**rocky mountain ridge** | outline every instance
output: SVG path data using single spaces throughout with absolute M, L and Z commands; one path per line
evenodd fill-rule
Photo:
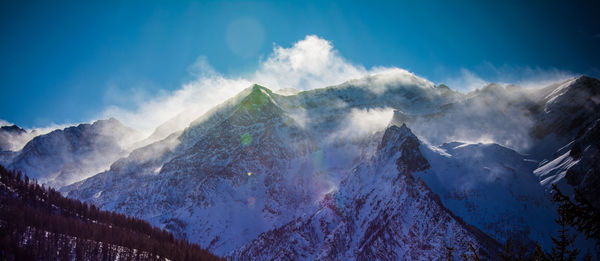
M 549 199 L 548 185 L 557 183 L 567 191 L 574 187 L 585 190 L 592 199 L 596 192 L 598 148 L 595 139 L 598 115 L 598 79 L 580 77 L 539 89 L 527 89 L 511 86 L 492 85 L 464 94 L 422 79 L 393 73 L 385 75 L 374 75 L 326 88 L 281 95 L 259 85 L 252 86 L 199 117 L 183 130 L 172 129 L 167 136 L 168 124 L 161 127 L 162 139 L 154 140 L 117 160 L 106 170 L 85 180 L 61 188 L 62 192 L 70 197 L 93 203 L 104 209 L 133 215 L 197 243 L 220 255 L 244 256 L 257 251 L 250 243 L 273 250 L 273 258 L 283 254 L 293 254 L 300 258 L 348 258 L 354 255 L 373 257 L 384 255 L 424 255 L 432 258 L 441 256 L 442 245 L 450 243 L 439 234 L 428 235 L 435 244 L 427 245 L 421 236 L 413 238 L 404 233 L 410 223 L 419 234 L 443 223 L 444 233 L 464 240 L 457 244 L 460 251 L 467 251 L 470 242 L 489 254 L 494 253 L 492 240 L 502 242 L 509 237 L 536 241 L 549 248 L 548 235 L 554 228 L 554 208 Z M 412 247 L 404 248 L 395 243 L 384 244 L 380 238 L 366 245 L 357 241 L 382 235 L 357 229 L 356 221 L 382 228 L 383 233 Z M 367 199 L 384 205 L 356 210 L 356 205 Z M 372 186 L 388 188 L 384 190 L 366 191 Z M 354 216 L 351 220 L 342 211 L 350 211 Z M 344 208 L 334 206 L 332 202 L 347 204 Z M 396 205 L 413 211 L 405 214 Z M 364 217 L 365 213 L 386 218 Z M 370 180 L 369 175 L 383 178 Z
M 232 259 L 258 259 L 323 260 L 357 259 L 364 260 L 387 259 L 435 260 L 445 258 L 448 251 L 446 247 L 453 247 L 455 255 L 470 254 L 472 246 L 482 258 L 497 256 L 500 245 L 475 227 L 468 225 L 444 207 L 436 194 L 431 191 L 424 182 L 414 177 L 412 173 L 429 169 L 430 165 L 420 151 L 420 142 L 404 124 L 400 127 L 392 125 L 386 129 L 375 156 L 367 163 L 358 166 L 347 178 L 342 181 L 338 190 L 326 195 L 317 211 L 310 215 L 301 217 L 279 228 L 262 234 L 232 254 Z

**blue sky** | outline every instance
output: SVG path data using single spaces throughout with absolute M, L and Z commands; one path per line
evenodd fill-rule
M 154 98 L 177 90 L 197 76 L 193 65 L 202 57 L 217 72 L 228 77 L 236 77 L 253 72 L 273 53 L 274 46 L 290 47 L 308 35 L 315 35 L 330 42 L 338 54 L 349 63 L 367 68 L 382 66 L 403 68 L 436 83 L 449 82 L 460 84 L 465 75 L 474 75 L 486 81 L 517 82 L 531 77 L 558 74 L 600 76 L 600 19 L 596 17 L 600 7 L 599 1 L 499 1 L 495 3 L 488 1 L 385 1 L 381 2 L 365 1 L 310 1 L 236 2 L 133 1 L 116 2 L 106 1 L 1 1 L 0 6 L 0 89 L 0 119 L 27 127 L 88 121 L 105 113 L 107 107 L 136 110 L 141 100 Z M 459 89 L 465 86 L 450 86 Z

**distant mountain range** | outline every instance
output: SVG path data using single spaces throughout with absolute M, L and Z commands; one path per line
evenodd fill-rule
M 9 168 L 21 170 L 41 182 L 56 188 L 68 197 L 95 204 L 102 209 L 135 216 L 198 244 L 219 255 L 237 259 L 375 259 L 389 257 L 404 259 L 438 259 L 444 257 L 451 245 L 456 256 L 476 253 L 483 257 L 496 257 L 507 238 L 539 243 L 548 251 L 551 245 L 550 235 L 559 229 L 555 223 L 556 211 L 550 195 L 552 183 L 571 196 L 575 188 L 582 191 L 587 199 L 599 207 L 600 80 L 583 76 L 537 89 L 527 89 L 512 85 L 491 84 L 465 94 L 433 83 L 402 70 L 347 81 L 339 85 L 302 92 L 289 91 L 279 92 L 255 84 L 197 118 L 184 129 L 165 123 L 147 140 L 134 140 L 139 134 L 113 119 L 71 127 L 35 137 L 19 151 L 4 147 L 0 158 Z M 0 129 L 0 144 L 10 144 L 11 133 L 25 131 L 15 126 Z M 590 243 L 580 238 L 577 244 L 585 248 Z

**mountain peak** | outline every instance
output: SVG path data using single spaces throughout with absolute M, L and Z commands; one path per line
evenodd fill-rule
M 251 88 L 250 92 L 241 102 L 239 106 L 249 111 L 259 110 L 266 105 L 270 103 L 274 103 L 272 99 L 273 92 L 267 88 L 259 85 L 255 83 Z
M 263 86 L 258 84 L 254 84 L 249 88 L 253 89 L 251 91 L 251 93 L 258 92 L 260 92 L 268 94 L 272 94 L 272 91 L 266 87 Z
M 3 131 L 13 134 L 19 134 L 27 132 L 27 131 L 23 129 L 16 125 L 11 125 L 9 126 L 4 126 L 0 127 L 0 130 Z
M 399 127 L 399 132 L 406 136 L 412 136 L 416 138 L 416 137 L 412 132 L 407 126 L 405 123 L 401 123 L 403 124 Z M 392 126 L 395 127 L 397 126 Z
M 416 140 L 417 143 L 419 143 L 418 139 L 406 125 L 404 122 L 399 128 L 396 124 L 392 124 L 386 129 L 379 147 L 382 149 L 387 146 L 396 144 L 403 143 L 408 140 Z
M 585 75 L 581 75 L 576 77 L 575 76 L 575 81 L 578 82 L 583 82 L 594 81 L 598 81 L 598 79 Z
M 429 168 L 429 163 L 421 153 L 420 148 L 420 141 L 404 123 L 399 127 L 393 124 L 387 128 L 383 136 L 382 140 L 377 149 L 378 159 L 384 161 L 397 156 L 396 164 L 401 173 L 405 174 L 424 170 Z
M 113 126 L 118 127 L 122 127 L 120 126 L 126 127 L 122 123 L 113 117 L 109 117 L 111 118 L 98 120 L 94 121 L 91 125 L 93 126 L 100 127 L 111 127 Z

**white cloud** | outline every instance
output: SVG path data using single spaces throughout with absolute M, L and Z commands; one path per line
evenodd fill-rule
M 25 132 L 21 133 L 13 132 L 0 132 L 0 148 L 12 151 L 18 151 L 22 149 L 30 140 L 39 135 L 46 134 L 54 130 L 59 129 L 63 129 L 69 125 L 62 125 L 52 124 L 45 127 L 39 127 L 30 129 Z M 5 126 L 10 126 L 14 124 L 0 118 L 0 127 Z
M 346 123 L 338 130 L 332 133 L 329 138 L 333 140 L 342 139 L 348 139 L 353 140 L 360 139 L 371 136 L 378 131 L 381 131 L 385 129 L 391 120 L 394 113 L 392 108 L 377 108 L 375 109 L 352 109 L 344 121 Z
M 215 71 L 209 64 L 205 57 L 199 57 L 195 63 L 189 67 L 189 73 L 197 79 L 183 85 L 179 90 L 161 94 L 151 99 L 135 99 L 136 109 L 129 109 L 117 106 L 112 106 L 105 110 L 99 117 L 103 118 L 114 117 L 127 125 L 143 132 L 148 135 L 160 124 L 177 117 L 178 121 L 172 122 L 174 131 L 185 127 L 192 121 L 211 108 L 232 97 L 253 83 L 257 83 L 273 90 L 286 89 L 308 90 L 338 84 L 348 80 L 362 77 L 370 74 L 389 71 L 389 68 L 376 67 L 368 70 L 362 66 L 353 64 L 341 57 L 330 42 L 314 35 L 310 35 L 287 48 L 279 46 L 274 47 L 272 54 L 258 64 L 257 70 L 248 74 L 244 77 L 227 77 Z M 118 88 L 111 88 L 109 97 L 120 96 Z M 122 94 L 135 97 L 146 97 L 146 95 L 132 95 L 133 92 L 122 91 Z M 408 74 L 415 76 L 403 70 Z
M 371 73 L 362 66 L 352 64 L 339 55 L 330 42 L 313 35 L 309 35 L 304 39 L 294 44 L 291 48 L 287 48 L 276 46 L 272 54 L 259 66 L 259 70 L 253 75 L 253 80 L 274 89 L 293 88 L 301 90 L 306 90 L 325 87 L 329 85 L 337 84 L 347 80 L 360 77 Z

